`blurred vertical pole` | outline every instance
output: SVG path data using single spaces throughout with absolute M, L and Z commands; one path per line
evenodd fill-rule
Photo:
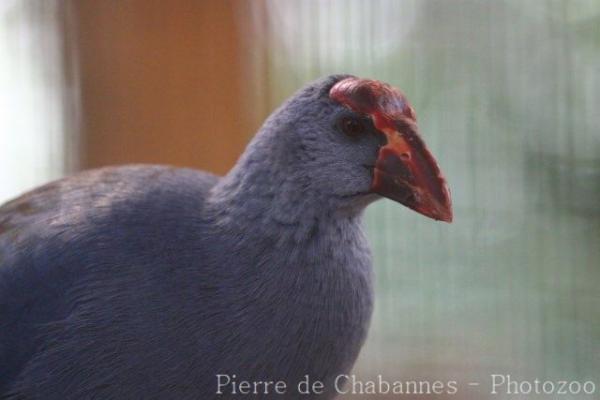
M 266 0 L 254 0 L 250 2 L 243 0 L 235 0 L 235 20 L 239 30 L 241 53 L 244 60 L 244 70 L 247 77 L 246 88 L 248 95 L 244 96 L 245 105 L 255 131 L 262 122 L 270 113 L 275 106 L 271 95 L 275 85 L 272 84 L 273 69 L 271 65 L 271 50 L 272 30 L 268 16 Z
M 150 2 L 143 0 L 122 1 L 71 1 L 79 23 L 76 38 L 81 68 L 82 102 L 83 164 L 87 167 L 135 162 L 164 163 L 198 167 L 220 173 L 226 172 L 236 160 L 252 133 L 252 124 L 246 110 L 247 72 L 235 16 L 237 2 L 232 0 Z
M 27 0 L 21 1 L 5 0 L 0 3 L 0 203 L 22 192 L 51 179 L 56 178 L 77 167 L 77 138 L 75 134 L 78 124 L 78 91 L 77 68 L 73 61 L 73 50 L 64 33 L 73 28 L 69 4 L 56 0 Z

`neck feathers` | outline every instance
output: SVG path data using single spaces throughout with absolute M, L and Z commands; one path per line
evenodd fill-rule
M 278 236 L 283 235 L 292 236 L 294 241 L 307 240 L 316 234 L 322 226 L 335 226 L 360 224 L 361 211 L 344 212 L 334 200 L 315 190 L 302 177 L 289 172 L 285 168 L 277 169 L 269 156 L 253 157 L 243 156 L 236 166 L 212 189 L 209 199 L 210 207 L 216 214 L 217 218 L 225 224 L 237 225 L 245 229 L 260 229 Z

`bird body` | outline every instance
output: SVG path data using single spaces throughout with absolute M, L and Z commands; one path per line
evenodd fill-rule
M 91 170 L 44 186 L 0 207 L 0 399 L 217 399 L 217 374 L 225 374 L 249 381 L 283 380 L 288 386 L 285 398 L 331 398 L 337 395 L 332 381 L 350 371 L 366 336 L 373 303 L 371 256 L 361 225 L 363 209 L 380 195 L 368 191 L 373 171 L 364 165 L 373 165 L 381 144 L 381 135 L 373 134 L 350 140 L 331 128 L 333 122 L 350 111 L 326 96 L 333 85 L 345 76 L 333 76 L 307 86 L 270 117 L 230 173 L 221 178 L 200 171 L 162 166 L 138 165 Z M 325 383 L 323 394 L 299 395 L 296 384 L 307 376 Z M 282 398 L 272 392 L 259 398 Z
M 315 220 L 311 235 L 298 235 L 295 222 L 256 221 L 256 231 L 248 232 L 240 219 L 229 219 L 232 208 L 219 202 L 211 206 L 207 200 L 218 178 L 191 170 L 152 166 L 131 166 L 96 170 L 49 185 L 2 208 L 3 223 L 9 230 L 2 237 L 3 254 L 19 255 L 13 260 L 6 260 L 1 271 L 3 317 L 0 335 L 3 386 L 23 398 L 111 398 L 208 398 L 216 392 L 216 373 L 226 373 L 251 380 L 278 378 L 292 383 L 307 375 L 325 381 L 339 371 L 350 369 L 365 335 L 371 307 L 370 265 L 358 216 L 334 222 Z M 357 249 L 354 255 L 335 251 L 343 241 Z M 10 231 L 11 218 L 22 218 L 15 232 Z M 6 250 L 15 245 L 30 251 L 18 253 Z M 280 227 L 275 232 L 268 231 L 271 223 Z M 231 365 L 240 365 L 239 370 L 231 370 Z

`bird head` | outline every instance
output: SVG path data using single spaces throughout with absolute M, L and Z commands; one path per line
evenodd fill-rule
M 382 196 L 398 202 L 428 217 L 448 222 L 452 221 L 452 211 L 450 193 L 440 168 L 419 134 L 414 110 L 400 91 L 383 82 L 346 75 L 334 75 L 310 84 L 288 100 L 269 118 L 251 147 L 265 150 L 247 152 L 254 155 L 256 164 L 267 156 L 274 169 L 296 185 L 307 198 L 313 193 L 322 194 L 321 198 L 334 199 L 340 204 L 362 206 Z
M 436 161 L 419 134 L 414 110 L 405 97 L 399 90 L 385 83 L 374 80 L 348 77 L 339 81 L 330 89 L 329 98 L 350 111 L 350 115 L 342 117 L 338 123 L 339 129 L 348 136 L 360 135 L 365 132 L 374 130 L 375 134 L 385 138 L 385 144 L 378 149 L 375 161 L 372 165 L 372 180 L 370 186 L 370 191 L 396 201 L 428 217 L 448 222 L 452 221 L 451 196 L 444 177 Z

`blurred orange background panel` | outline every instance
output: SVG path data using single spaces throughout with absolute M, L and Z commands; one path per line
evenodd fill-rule
M 244 106 L 243 96 L 246 91 L 240 35 L 236 30 L 234 0 L 196 1 L 192 0 L 162 1 L 131 0 L 127 1 L 73 1 L 76 20 L 75 38 L 79 54 L 82 101 L 82 166 L 86 168 L 134 162 L 163 163 L 198 167 L 222 174 L 230 168 L 243 149 L 254 128 Z

